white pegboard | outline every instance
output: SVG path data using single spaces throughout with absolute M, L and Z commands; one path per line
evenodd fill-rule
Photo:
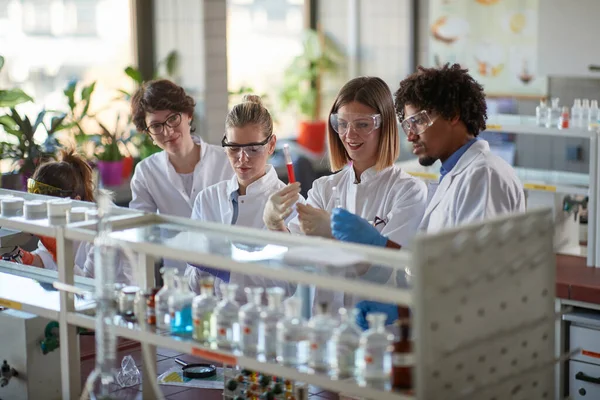
M 442 400 L 465 399 L 473 400 L 554 399 L 554 316 L 555 270 L 552 215 L 550 209 L 540 209 L 529 212 L 500 218 L 462 227 L 434 235 L 419 236 L 413 246 L 416 342 L 417 360 L 417 398 L 425 400 Z

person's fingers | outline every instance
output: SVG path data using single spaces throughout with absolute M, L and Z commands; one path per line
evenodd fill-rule
M 320 209 L 318 208 L 316 208 L 308 204 L 298 204 L 297 207 L 298 211 L 308 215 L 313 215 L 317 214 Z
M 280 196 L 284 196 L 288 193 L 296 191 L 300 192 L 300 184 L 299 182 L 295 182 L 286 186 L 281 190 L 276 193 Z
M 300 190 L 296 190 L 288 192 L 284 195 L 279 197 L 279 202 L 282 203 L 283 203 L 289 200 L 289 199 L 293 199 L 297 200 L 299 196 Z
M 287 208 L 280 216 L 281 220 L 285 220 L 293 211 L 294 210 L 291 207 Z
M 279 207 L 280 212 L 286 211 L 289 209 L 291 210 L 292 205 L 298 201 L 298 197 L 292 197 L 281 204 Z

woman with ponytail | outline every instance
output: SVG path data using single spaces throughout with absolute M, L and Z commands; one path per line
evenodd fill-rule
M 72 149 L 60 151 L 58 161 L 50 161 L 39 166 L 28 181 L 27 188 L 29 193 L 40 194 L 90 202 L 94 202 L 94 187 L 91 168 L 85 160 Z M 41 237 L 37 249 L 31 253 L 23 251 L 22 263 L 52 270 L 57 270 L 56 258 L 56 240 L 48 237 Z M 75 243 L 75 275 L 94 278 L 93 245 L 88 242 Z M 131 280 L 131 268 L 126 264 L 118 266 L 117 275 L 117 281 L 126 283 Z

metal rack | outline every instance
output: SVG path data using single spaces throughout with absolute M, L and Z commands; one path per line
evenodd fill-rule
M 600 267 L 600 235 L 597 235 L 597 227 L 600 227 L 600 188 L 597 183 L 600 151 L 600 142 L 598 138 L 600 132 L 579 128 L 562 129 L 541 127 L 536 125 L 535 117 L 514 115 L 501 115 L 490 116 L 487 122 L 487 128 L 486 132 L 509 133 L 524 135 L 544 136 L 585 139 L 589 140 L 589 174 L 566 172 L 555 172 L 516 167 L 515 170 L 522 182 L 525 190 L 543 192 L 585 195 L 589 195 L 588 212 L 588 229 L 587 266 Z M 430 167 L 423 167 L 416 160 L 399 163 L 407 172 L 416 177 L 426 180 L 439 180 L 439 169 Z
M 553 376 L 553 361 L 547 357 L 554 354 L 554 275 L 551 214 L 549 210 L 539 210 L 455 229 L 435 235 L 417 237 L 410 251 L 401 251 L 210 223 L 161 215 L 137 213 L 120 209 L 112 219 L 113 239 L 137 252 L 139 261 L 135 269 L 136 283 L 143 288 L 153 286 L 155 258 L 162 257 L 195 262 L 236 272 L 248 273 L 350 293 L 369 299 L 410 306 L 413 311 L 416 342 L 415 367 L 417 372 L 416 395 L 389 391 L 389 384 L 378 385 L 359 383 L 353 379 L 337 380 L 325 374 L 314 373 L 307 368 L 292 368 L 204 345 L 189 339 L 175 338 L 161 331 L 141 330 L 138 326 L 124 324 L 115 328 L 116 335 L 216 361 L 315 385 L 330 390 L 372 399 L 444 399 L 463 398 L 492 399 L 495 392 L 499 397 L 512 384 L 520 385 L 532 368 L 539 376 L 539 387 L 553 399 L 553 382 L 544 377 Z M 76 326 L 94 329 L 95 319 L 76 308 L 72 294 L 61 292 L 58 316 L 60 325 L 63 398 L 73 398 L 81 392 Z M 39 221 L 0 217 L 0 225 L 57 238 L 58 254 L 58 282 L 71 285 L 78 280 L 73 278 L 73 247 L 75 242 L 94 240 L 96 220 L 58 226 Z M 521 351 L 521 342 L 512 342 L 515 337 L 526 338 L 538 350 L 539 359 L 512 365 L 510 358 L 493 360 L 498 372 L 493 379 L 476 374 L 479 366 L 470 351 L 474 347 L 478 352 L 482 343 L 492 346 L 506 346 L 513 355 Z M 350 254 L 384 273 L 390 273 L 389 285 L 364 282 L 354 268 L 335 266 L 331 259 L 341 253 Z M 0 299 L 6 307 L 24 305 L 32 312 L 42 312 L 45 306 L 3 290 L 0 285 Z M 539 293 L 528 302 L 517 303 L 507 288 L 514 287 Z M 533 315 L 547 318 L 552 323 L 541 323 L 532 330 L 522 328 L 523 321 Z M 324 255 L 330 261 L 320 266 L 301 257 L 308 252 Z M 457 382 L 453 389 L 432 390 L 449 381 Z M 539 392 L 526 391 L 513 398 L 528 399 Z M 461 309 L 461 321 L 445 321 Z M 144 367 L 143 391 L 151 379 Z M 456 359 L 462 359 L 466 368 L 457 368 Z M 472 293 L 466 302 L 459 293 Z M 398 287 L 398 282 L 408 282 L 413 286 Z M 481 307 L 488 311 L 485 317 L 479 315 Z M 56 310 L 47 304 L 54 317 Z M 538 340 L 542 334 L 548 340 Z M 504 301 L 509 305 L 501 310 Z

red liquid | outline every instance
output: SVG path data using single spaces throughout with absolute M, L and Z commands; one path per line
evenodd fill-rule
M 291 163 L 290 164 L 286 164 L 288 175 L 288 180 L 290 184 L 296 182 L 295 177 L 293 166 Z

